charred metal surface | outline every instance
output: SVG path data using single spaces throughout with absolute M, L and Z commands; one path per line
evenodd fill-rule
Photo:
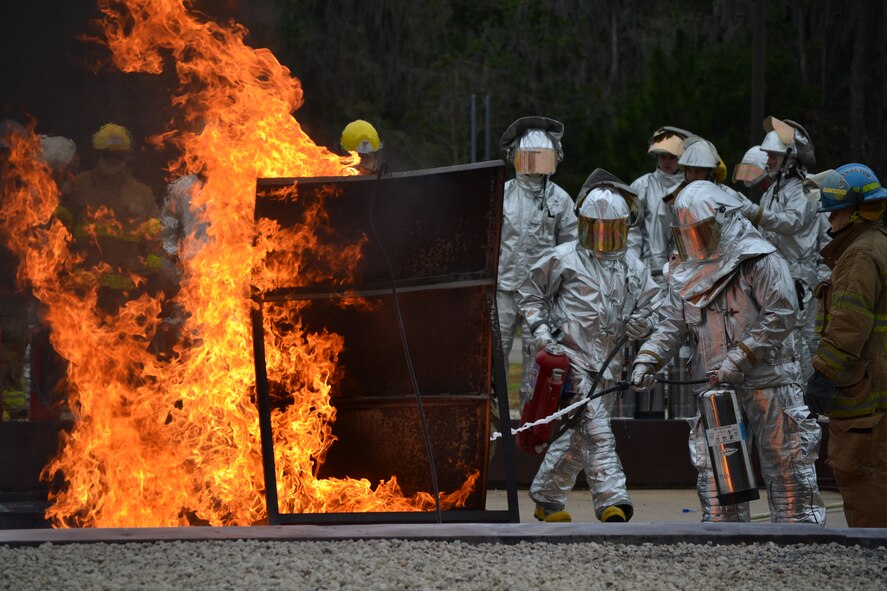
M 460 395 L 488 393 L 490 389 L 490 355 L 489 318 L 483 312 L 485 290 L 490 288 L 475 288 L 398 292 L 398 301 L 420 391 L 424 394 Z M 400 396 L 413 398 L 414 394 L 404 354 L 392 297 L 390 293 L 382 297 L 367 298 L 365 307 L 340 307 L 340 302 L 331 299 L 313 300 L 300 316 L 307 331 L 318 331 L 324 328 L 344 337 L 344 350 L 340 353 L 338 366 L 343 373 L 333 391 L 334 403 L 343 399 Z
M 341 400 L 336 403 L 338 416 L 332 430 L 340 439 L 331 449 L 319 473 L 321 478 L 345 476 L 367 478 L 374 485 L 395 473 L 405 495 L 411 496 L 418 492 L 432 491 L 429 462 L 415 400 L 404 397 L 383 398 L 376 397 L 371 399 Z M 487 447 L 477 444 L 489 438 L 489 395 L 480 394 L 473 396 L 434 396 L 422 397 L 431 445 L 434 452 L 439 486 L 442 491 L 457 491 L 471 472 L 485 472 Z M 470 509 L 483 509 L 485 501 L 485 486 L 476 486 L 465 506 Z
M 261 307 L 254 316 L 254 339 L 261 334 L 262 311 L 297 300 L 306 304 L 299 317 L 307 332 L 330 331 L 345 338 L 331 395 L 338 415 L 332 429 L 337 438 L 317 472 L 320 477 L 366 478 L 374 485 L 395 476 L 406 496 L 433 491 L 431 466 L 410 371 L 411 364 L 419 390 L 440 492 L 449 494 L 459 490 L 472 472 L 480 475 L 464 509 L 447 511 L 446 521 L 462 519 L 518 522 L 515 479 L 508 511 L 484 511 L 489 452 L 491 391 L 505 391 L 503 362 L 495 334 L 495 294 L 504 171 L 501 161 L 383 176 L 299 179 L 260 179 L 257 184 L 256 221 L 266 218 L 277 222 L 283 232 L 307 229 L 320 245 L 301 257 L 298 275 L 255 296 Z M 256 347 L 257 388 L 260 416 L 281 404 L 281 396 L 267 383 L 263 348 Z M 335 522 L 428 521 L 429 514 L 395 513 L 336 517 Z M 266 488 L 275 489 L 273 458 L 265 443 L 271 440 L 269 417 L 261 416 Z M 280 515 L 268 497 L 270 523 L 329 523 L 327 517 Z M 268 266 L 285 265 L 289 252 L 269 253 Z M 359 244 L 359 253 L 349 258 L 331 256 L 352 250 Z M 408 344 L 409 363 L 401 337 L 400 320 Z M 510 433 L 502 441 L 512 446 Z
M 324 177 L 300 179 L 258 179 L 255 218 L 275 219 L 282 227 L 297 227 L 307 223 L 306 214 L 318 203 L 322 204 L 326 222 L 311 227 L 324 245 L 345 249 L 368 237 L 353 277 L 345 278 L 333 268 L 312 269 L 312 265 L 322 265 L 323 261 L 307 259 L 304 263 L 305 272 L 294 278 L 292 287 L 322 287 L 334 289 L 330 283 L 312 280 L 311 271 L 322 271 L 321 275 L 342 278 L 353 290 L 365 285 L 390 285 L 391 276 L 385 257 L 386 252 L 396 281 L 417 284 L 436 279 L 450 281 L 473 278 L 496 279 L 504 169 L 501 161 L 395 174 L 378 179 L 370 176 L 350 177 Z M 293 186 L 297 199 L 291 200 L 291 192 L 284 190 Z

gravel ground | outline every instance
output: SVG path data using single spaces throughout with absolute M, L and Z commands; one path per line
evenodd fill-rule
M 251 589 L 460 590 L 635 589 L 767 589 L 887 589 L 887 548 L 869 549 L 832 544 L 780 546 L 772 543 L 731 545 L 568 543 L 471 544 L 459 541 L 368 540 L 327 542 L 272 542 L 256 541 L 135 543 L 121 544 L 45 544 L 35 547 L 0 547 L 0 588 L 16 590 L 76 589 Z

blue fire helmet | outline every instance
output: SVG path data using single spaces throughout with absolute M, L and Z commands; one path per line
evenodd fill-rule
M 861 203 L 861 199 L 859 195 L 853 191 L 848 183 L 841 174 L 833 170 L 827 170 L 811 176 L 809 179 L 819 187 L 820 193 L 820 207 L 818 212 L 829 212 L 857 206 Z
M 860 196 L 860 202 L 866 204 L 878 202 L 887 200 L 887 190 L 881 184 L 878 178 L 872 170 L 868 166 L 858 163 L 851 163 L 840 166 L 836 170 L 844 179 L 851 189 Z

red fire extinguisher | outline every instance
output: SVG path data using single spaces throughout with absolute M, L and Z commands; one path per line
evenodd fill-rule
M 521 425 L 547 417 L 557 410 L 569 367 L 569 360 L 563 347 L 558 344 L 548 344 L 539 351 L 535 358 L 535 370 L 534 387 L 530 399 L 526 401 L 521 416 Z M 526 452 L 535 454 L 543 452 L 547 447 L 554 425 L 553 423 L 539 425 L 518 433 L 516 439 L 518 447 Z

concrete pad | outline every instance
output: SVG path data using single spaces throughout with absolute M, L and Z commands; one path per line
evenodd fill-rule
M 849 546 L 856 545 L 875 549 L 887 544 L 887 528 L 873 529 L 825 528 L 810 524 L 781 525 L 769 524 L 633 523 L 623 524 L 554 523 L 516 524 L 388 524 L 323 526 L 305 525 L 238 527 L 134 528 L 27 530 L 0 530 L 0 544 L 15 546 L 82 543 L 151 543 L 159 541 L 223 541 L 242 540 L 285 541 L 324 541 L 388 539 L 452 541 L 458 540 L 469 543 L 501 543 L 512 544 L 522 542 L 573 543 L 591 542 L 634 545 L 646 543 L 663 544 L 690 543 L 743 544 L 772 542 L 780 545 L 836 543 Z
M 520 524 L 491 523 L 320 525 L 301 525 L 234 527 L 46 529 L 0 530 L 0 545 L 25 546 L 47 543 L 59 544 L 80 543 L 148 543 L 158 541 L 257 540 L 304 541 L 330 541 L 352 539 L 458 540 L 473 543 L 497 543 L 542 542 L 559 543 L 606 542 L 616 544 L 643 544 L 707 543 L 726 544 L 770 542 L 782 545 L 835 543 L 873 548 L 887 545 L 887 529 L 849 529 L 835 500 L 840 500 L 838 493 L 827 491 L 823 494 L 829 509 L 826 527 L 809 524 L 771 524 L 765 514 L 766 498 L 753 502 L 753 516 L 759 521 L 748 524 L 699 524 L 698 502 L 694 490 L 630 490 L 636 509 L 635 518 L 628 524 L 601 524 L 595 519 L 591 495 L 586 491 L 577 491 L 571 495 L 568 507 L 574 518 L 574 523 L 539 523 L 532 516 L 533 507 L 526 496 L 526 491 L 519 491 Z M 499 510 L 507 508 L 505 491 L 489 491 L 487 510 Z
M 678 522 L 689 523 L 699 523 L 701 519 L 700 506 L 695 489 L 630 489 L 629 493 L 635 508 L 634 516 L 631 522 L 664 523 Z M 587 489 L 578 487 L 569 495 L 566 509 L 573 517 L 573 522 L 598 523 L 591 494 Z M 820 491 L 827 509 L 826 528 L 847 528 L 847 523 L 842 509 L 843 505 L 840 494 L 835 491 Z M 768 523 L 770 518 L 766 490 L 760 489 L 761 498 L 751 502 L 750 507 L 753 522 Z M 535 523 L 537 519 L 533 518 L 534 504 L 530 499 L 527 490 L 519 490 L 517 495 L 521 523 Z M 491 510 L 507 509 L 506 491 L 502 490 L 488 490 L 486 509 Z

